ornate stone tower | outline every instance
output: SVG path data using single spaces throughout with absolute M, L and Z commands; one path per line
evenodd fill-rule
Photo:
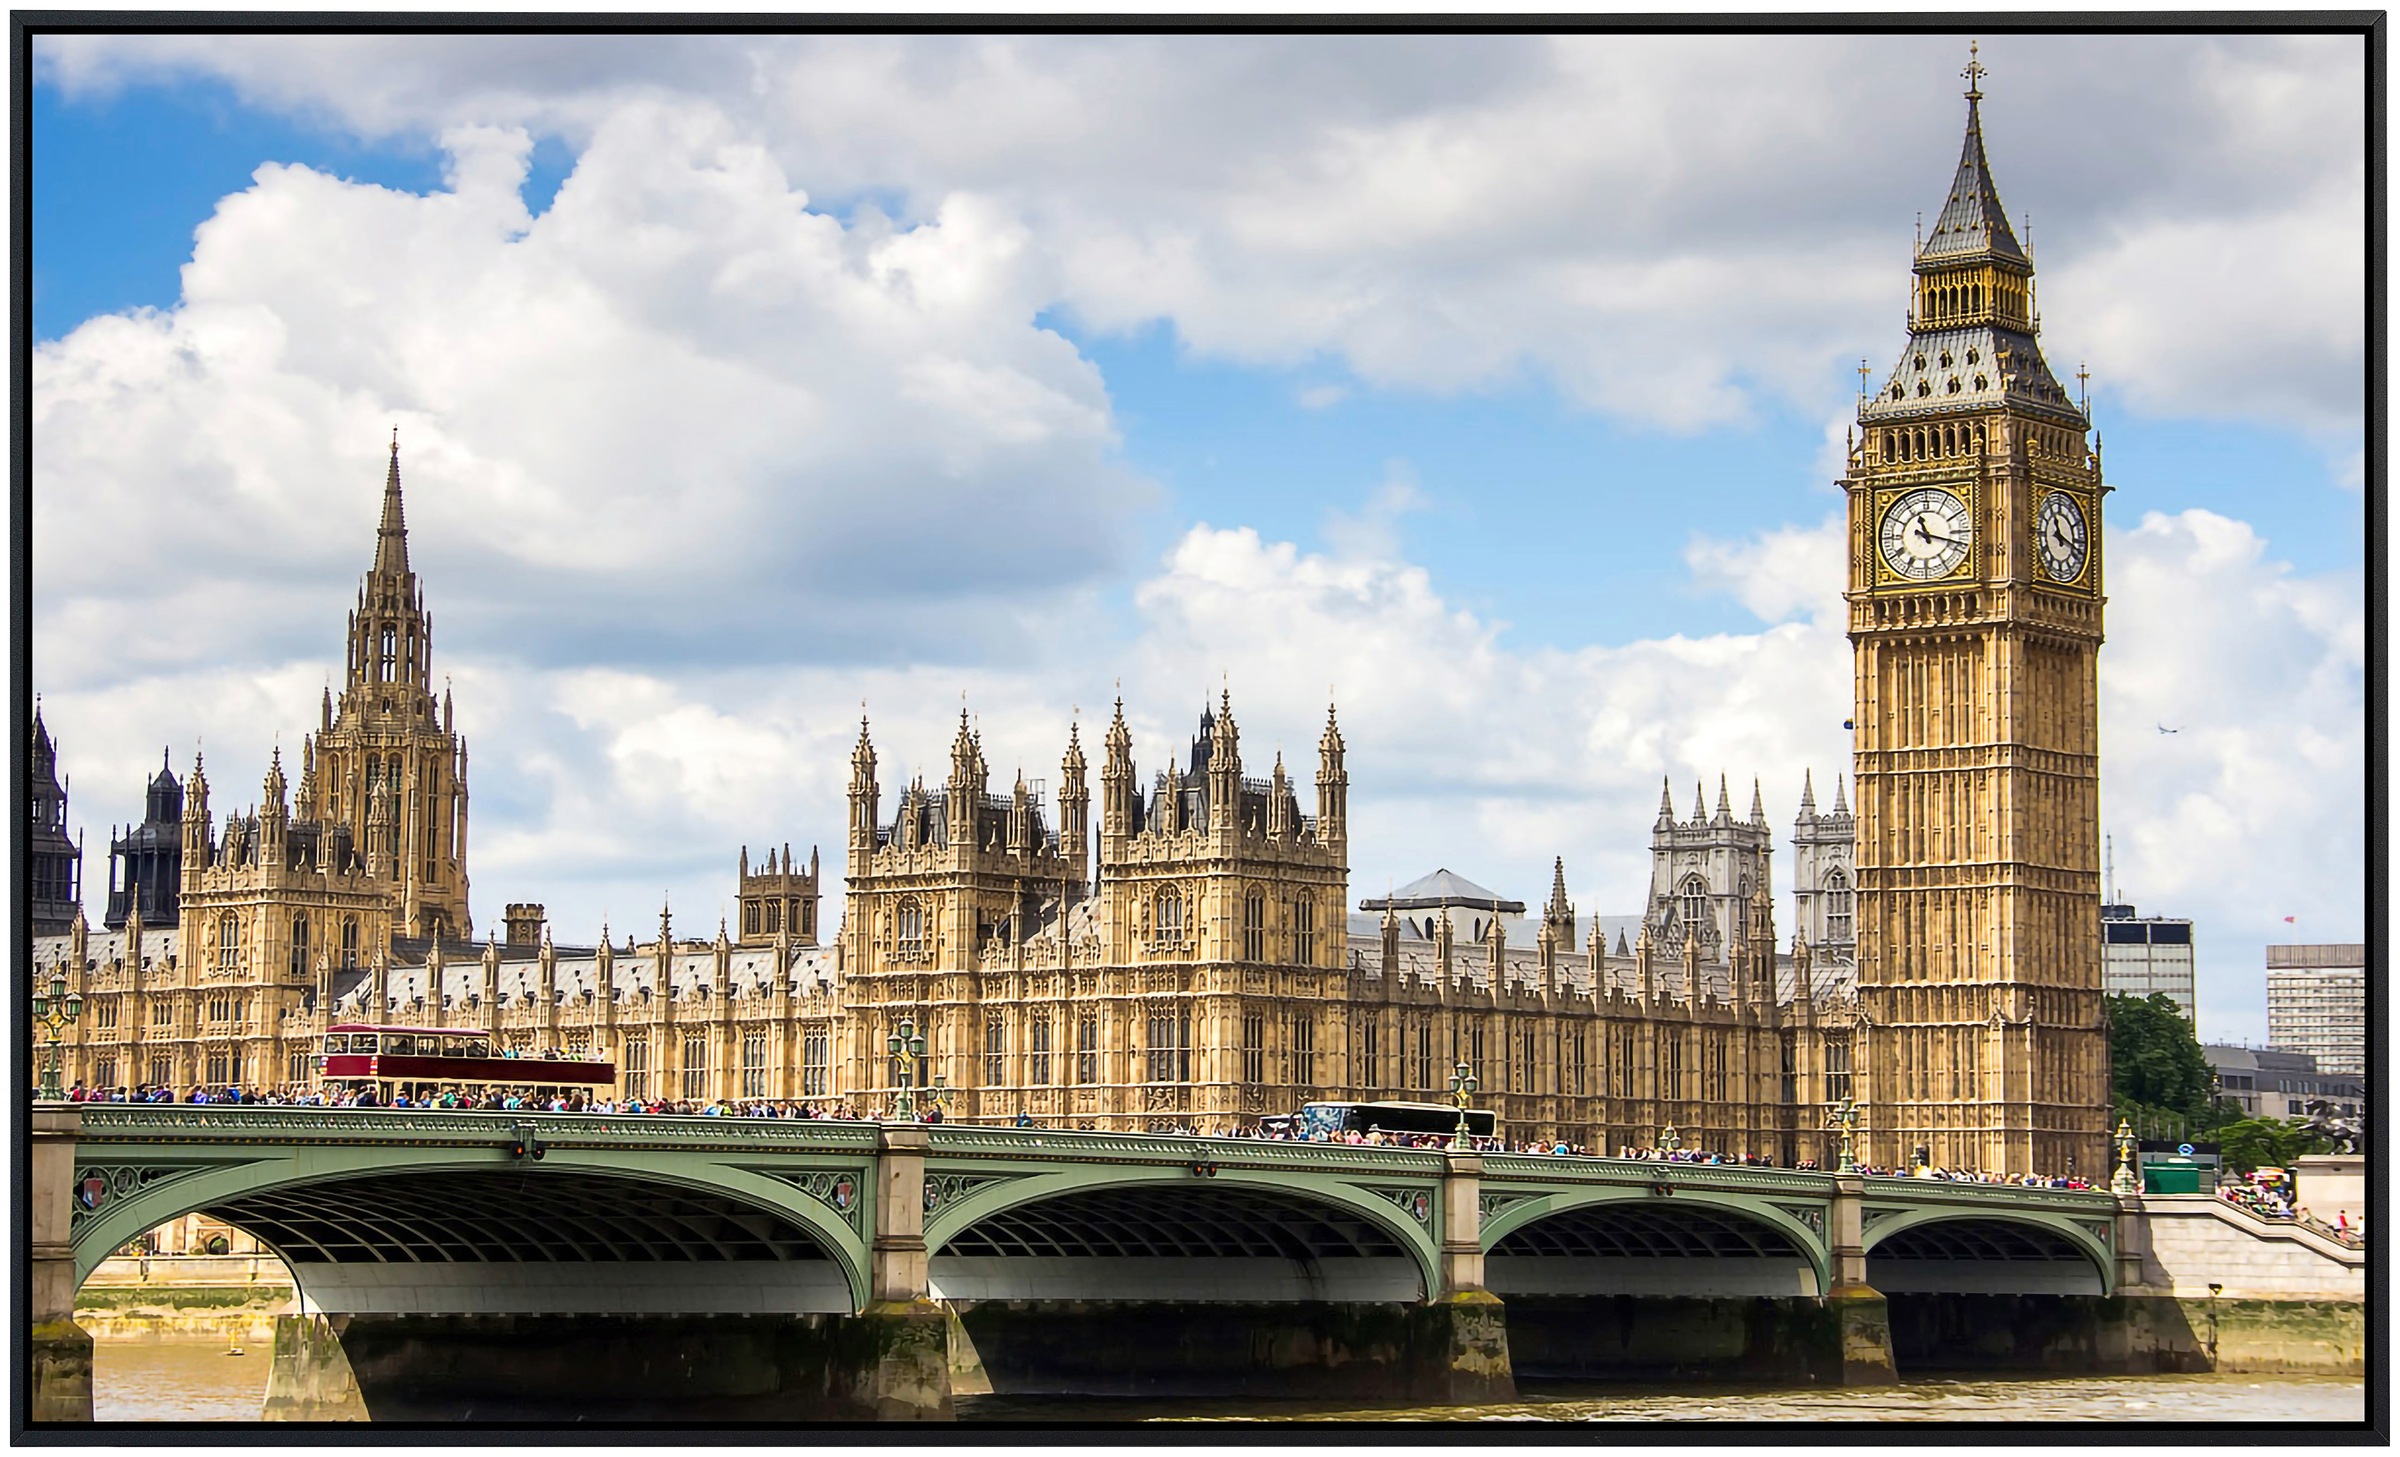
M 1316 816 L 1305 816 L 1280 755 L 1267 779 L 1245 777 L 1228 692 L 1215 712 L 1204 710 L 1185 770 L 1169 761 L 1145 806 L 1138 794 L 1120 702 L 1108 736 L 1100 862 L 1104 951 L 1114 964 L 1239 962 L 1339 969 L 1346 953 L 1346 773 L 1342 739 L 1330 711 L 1321 740 Z
M 1832 806 L 1820 812 L 1815 799 L 1812 776 L 1806 776 L 1793 835 L 1793 882 L 1797 935 L 1810 946 L 1820 967 L 1854 961 L 1856 940 L 1855 819 L 1847 802 L 1844 778 L 1836 776 Z
M 55 744 L 48 733 L 37 701 L 32 731 L 29 768 L 30 812 L 27 841 L 28 899 L 34 936 L 67 934 L 80 915 L 80 848 L 66 833 L 67 790 L 57 774 Z
M 1908 336 L 1897 368 L 1861 409 L 1849 467 L 1849 633 L 1855 652 L 1859 1000 L 1866 1041 L 1865 1086 L 1873 1161 L 1905 1162 L 1921 1147 L 1936 1165 L 2104 1176 L 2107 1075 L 2099 943 L 2096 655 L 2102 639 L 2101 464 L 2085 413 L 2050 374 L 2039 348 L 2032 259 L 2013 235 L 1988 169 L 1979 118 L 1981 65 L 1971 60 L 1963 157 L 1931 233 L 1917 248 Z
M 122 836 L 111 833 L 111 876 L 104 925 L 111 930 L 123 928 L 129 915 L 138 916 L 140 925 L 154 930 L 178 925 L 179 909 L 183 788 L 162 755 L 162 769 L 147 785 L 145 818 L 140 825 L 128 827 Z
M 391 889 L 397 934 L 465 938 L 472 935 L 466 862 L 468 805 L 466 744 L 455 732 L 448 689 L 437 704 L 431 692 L 431 619 L 408 559 L 396 436 L 392 445 L 375 556 L 349 623 L 344 690 L 337 704 L 329 691 L 322 705 L 320 731 L 303 753 L 313 754 L 314 778 L 299 807 L 299 815 L 347 828 L 371 875 Z
M 787 937 L 790 945 L 806 947 L 817 945 L 820 862 L 814 847 L 806 869 L 798 868 L 788 842 L 779 854 L 770 846 L 762 866 L 753 866 L 745 845 L 741 850 L 738 875 L 740 912 L 738 945 L 770 946 Z
M 884 1038 L 902 1018 L 912 1019 L 934 1050 L 930 1076 L 947 1076 L 953 1088 L 1000 1083 L 971 1060 L 991 1047 L 976 1011 L 983 995 L 978 973 L 1021 967 L 1030 946 L 1055 946 L 1069 939 L 1068 914 L 1085 896 L 1085 854 L 1049 827 L 1042 790 L 1019 773 L 1007 795 L 989 793 L 990 770 L 979 738 L 962 708 L 947 781 L 930 790 L 920 776 L 902 787 L 892 820 L 882 823 L 875 754 L 864 718 L 852 761 L 843 951 L 846 1005 L 857 1013 L 846 1026 L 849 1087 L 884 1094 L 894 1087 L 897 1070 L 884 1054 Z M 1062 764 L 1069 787 L 1061 807 L 1067 819 L 1081 824 L 1081 750 L 1073 739 Z M 814 895 L 814 865 L 806 881 Z
M 1727 785 L 1723 777 L 1713 815 L 1708 811 L 1703 789 L 1696 787 L 1691 818 L 1676 819 L 1670 788 L 1663 786 L 1659 816 L 1652 829 L 1653 878 L 1646 920 L 1655 945 L 1681 959 L 1687 939 L 1697 941 L 1700 961 L 1712 964 L 1727 962 L 1733 949 L 1749 943 L 1751 908 L 1757 888 L 1767 884 L 1772 837 L 1757 784 L 1749 816 L 1737 819 L 1732 809 Z

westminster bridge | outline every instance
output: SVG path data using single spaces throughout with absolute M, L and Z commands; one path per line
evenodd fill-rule
M 2085 1306 L 2142 1283 L 2141 1201 L 2092 1192 L 1676 1162 L 973 1126 L 666 1116 L 96 1104 L 33 1113 L 35 1417 L 78 1415 L 73 1293 L 100 1261 L 149 1228 L 194 1211 L 249 1231 L 290 1265 L 302 1310 L 279 1330 L 269 1414 L 312 1416 L 947 1416 L 953 1393 L 1004 1390 L 1261 1390 L 1480 1402 L 1510 1393 L 1514 1372 L 1670 1369 L 1856 1383 L 1893 1377 L 1892 1311 L 1910 1301 L 1984 1297 Z

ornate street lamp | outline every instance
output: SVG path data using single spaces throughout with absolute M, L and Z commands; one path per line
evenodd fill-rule
M 937 1074 L 933 1079 L 933 1084 L 926 1096 L 926 1100 L 945 1119 L 949 1118 L 950 1099 L 954 1090 L 948 1089 L 945 1077 Z
M 1859 1111 L 1855 1100 L 1846 1098 L 1834 1111 L 1833 1120 L 1840 1130 L 1838 1173 L 1848 1174 L 1857 1172 L 1855 1157 L 1855 1139 Z
M 1663 1126 L 1657 1137 L 1656 1143 L 1659 1151 L 1663 1154 L 1670 1154 L 1680 1149 L 1681 1141 L 1679 1133 L 1671 1122 Z
M 47 1058 L 38 1097 L 56 1102 L 65 1098 L 60 1079 L 61 1037 L 64 1028 L 78 1020 L 85 1000 L 80 992 L 68 993 L 63 969 L 54 969 L 46 995 L 38 987 L 31 999 L 33 1024 L 47 1032 Z
M 1449 1083 L 1451 1099 L 1458 1108 L 1458 1118 L 1450 1145 L 1453 1149 L 1464 1149 L 1470 1147 L 1470 1131 L 1466 1114 L 1471 1097 L 1479 1085 L 1468 1064 L 1462 1060 L 1456 1064 Z
M 927 1043 L 923 1036 L 918 1033 L 912 1019 L 902 1020 L 894 1033 L 887 1037 L 887 1052 L 901 1064 L 900 1086 L 895 1101 L 895 1115 L 902 1120 L 912 1120 L 915 1116 L 915 1091 L 918 1065 L 926 1055 Z
M 2128 1120 L 2122 1117 L 2116 1136 L 2119 1160 L 2111 1182 L 2112 1191 L 2119 1194 L 2139 1194 L 2142 1190 L 2142 1181 L 2134 1166 L 2137 1158 L 2135 1137 Z

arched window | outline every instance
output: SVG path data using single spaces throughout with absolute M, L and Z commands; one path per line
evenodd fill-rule
M 1853 895 L 1849 879 L 1843 871 L 1836 869 L 1829 874 L 1825 882 L 1826 936 L 1829 942 L 1846 944 L 1853 940 Z
M 387 682 L 394 680 L 397 655 L 397 633 L 394 625 L 388 623 L 383 626 L 380 639 L 379 680 Z
M 1184 905 L 1180 889 L 1168 887 L 1158 892 L 1154 904 L 1154 938 L 1163 941 L 1181 941 L 1184 935 Z
M 1747 936 L 1747 904 L 1750 894 L 1750 883 L 1746 876 L 1740 880 L 1738 894 L 1732 906 L 1732 938 L 1738 942 Z
M 218 930 L 218 970 L 229 972 L 235 970 L 238 964 L 240 939 L 240 923 L 236 913 L 228 911 L 220 916 Z
M 341 963 L 344 969 L 354 969 L 358 966 L 360 934 L 359 923 L 355 917 L 349 917 L 344 920 L 341 933 Z
M 1681 893 L 1681 919 L 1683 932 L 1686 937 L 1702 935 L 1708 919 L 1708 897 L 1705 882 L 1696 874 L 1685 881 Z
M 1245 894 L 1243 928 L 1243 959 L 1255 962 L 1265 960 L 1265 912 L 1266 900 L 1263 890 L 1252 886 Z
M 290 975 L 295 979 L 305 978 L 309 973 L 310 923 L 304 915 L 293 919 L 290 955 Z
M 920 957 L 925 951 L 923 908 L 914 899 L 901 902 L 895 914 L 895 934 L 897 954 L 903 957 Z

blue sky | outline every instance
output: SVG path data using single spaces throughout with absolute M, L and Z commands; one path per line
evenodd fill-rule
M 1863 354 L 1879 378 L 1900 347 L 1910 216 L 1938 200 L 1957 154 L 1956 42 L 1859 37 L 1801 40 L 1759 113 L 1695 110 L 1677 78 L 1720 73 L 1728 56 L 1699 39 L 1482 42 L 1454 69 L 1401 41 L 1229 43 L 1176 53 L 1090 42 L 671 43 L 648 49 L 137 38 L 37 49 L 34 127 L 37 562 L 102 531 L 101 510 L 155 504 L 157 579 L 37 574 L 36 669 L 92 824 L 132 812 L 137 766 L 204 733 L 237 765 L 306 726 L 371 525 L 377 431 L 402 421 L 416 547 L 478 747 L 479 902 L 546 897 L 566 936 L 676 875 L 679 903 L 714 904 L 728 839 L 816 839 L 838 828 L 843 705 L 867 696 L 911 760 L 967 690 L 996 745 L 1054 763 L 1064 717 L 1125 684 L 1149 768 L 1214 681 L 1231 681 L 1247 729 L 1298 750 L 1336 686 L 1368 802 L 1357 885 L 1446 865 L 1530 899 L 1560 853 L 1589 911 L 1636 908 L 1657 777 L 1764 779 L 1772 818 L 1788 822 L 1800 770 L 1839 772 L 1846 707 L 1832 480 Z M 2062 378 L 2090 358 L 2110 469 L 2114 539 L 2106 794 L 2120 877 L 2145 908 L 2202 918 L 2204 1030 L 2262 1037 L 2256 949 L 2293 913 L 2304 937 L 2357 937 L 2364 899 L 2342 873 L 2276 885 L 2278 845 L 2357 846 L 2361 496 L 2355 224 L 2363 163 L 2327 146 L 2357 99 L 2325 84 L 2303 109 L 2240 110 L 2291 78 L 2345 75 L 2342 43 L 2018 36 L 1991 43 L 1987 134 L 2004 199 L 2039 214 L 2046 351 Z M 2268 713 L 2229 702 L 2188 654 L 2313 715 L 2296 759 Z M 1866 99 L 1826 86 L 1845 47 L 1905 85 Z M 2261 840 L 2254 796 L 2307 789 L 2294 840 Z M 2077 141 L 2130 115 L 2143 124 L 2113 158 Z M 99 425 L 109 390 L 142 392 L 135 425 Z M 2150 715 L 2196 722 L 2189 740 L 2129 734 Z M 2170 599 L 2183 583 L 2226 614 L 2209 626 Z M 166 359 L 201 360 L 196 384 L 154 387 Z M 1613 137 L 1656 126 L 1671 166 Z

